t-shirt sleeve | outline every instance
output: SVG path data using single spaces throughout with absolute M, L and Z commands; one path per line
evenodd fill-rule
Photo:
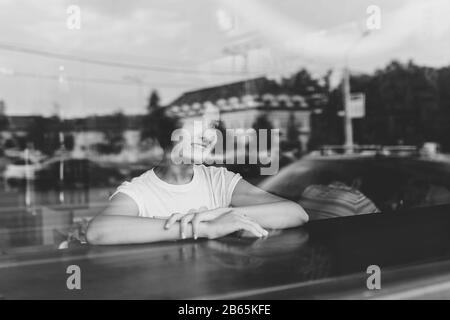
M 242 178 L 242 177 L 239 173 L 235 173 L 230 171 L 225 168 L 221 168 L 223 169 L 224 179 L 225 191 L 226 197 L 225 202 L 226 200 L 226 206 L 230 206 L 234 190 L 237 184 Z
M 126 181 L 122 183 L 110 197 L 109 200 L 111 200 L 116 194 L 121 193 L 125 194 L 131 198 L 136 204 L 138 208 L 138 215 L 143 217 L 144 213 L 144 201 L 138 186 L 139 182 L 134 179 L 130 182 Z

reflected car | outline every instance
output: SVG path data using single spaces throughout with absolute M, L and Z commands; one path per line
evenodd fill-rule
M 311 186 L 329 186 L 336 183 L 347 186 L 363 195 L 368 199 L 382 212 L 391 212 L 396 210 L 450 203 L 450 161 L 421 157 L 371 156 L 320 156 L 306 157 L 284 168 L 276 175 L 265 179 L 259 186 L 265 190 L 294 201 L 302 203 Z M 355 212 L 355 214 L 362 214 L 370 212 Z
M 7 164 L 5 170 L 3 174 L 5 180 L 9 183 L 15 183 L 26 179 L 33 180 L 35 177 L 35 172 L 41 165 L 37 162 L 33 162 L 29 161 L 29 162 L 22 158 L 14 158 L 11 162 Z

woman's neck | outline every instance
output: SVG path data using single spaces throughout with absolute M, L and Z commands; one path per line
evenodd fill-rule
M 192 181 L 194 173 L 193 166 L 192 164 L 175 164 L 169 159 L 171 158 L 164 157 L 163 161 L 157 166 L 154 169 L 155 174 L 162 180 L 168 183 L 181 185 L 182 184 L 186 184 Z

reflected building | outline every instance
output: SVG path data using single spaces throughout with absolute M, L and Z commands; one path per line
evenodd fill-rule
M 178 117 L 184 121 L 201 119 L 204 109 L 210 105 L 216 106 L 220 110 L 221 120 L 226 129 L 252 128 L 258 117 L 265 115 L 274 129 L 279 129 L 281 134 L 280 141 L 286 140 L 288 136 L 287 132 L 290 125 L 295 127 L 303 150 L 305 150 L 310 138 L 311 130 L 310 118 L 313 113 L 321 113 L 323 107 L 327 101 L 327 97 L 323 94 L 313 92 L 306 96 L 289 93 L 275 81 L 261 77 L 258 78 L 186 92 L 167 106 L 168 113 Z

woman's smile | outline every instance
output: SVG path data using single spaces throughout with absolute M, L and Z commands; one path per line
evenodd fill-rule
M 191 145 L 194 147 L 200 147 L 205 149 L 211 144 L 207 143 L 192 143 Z

